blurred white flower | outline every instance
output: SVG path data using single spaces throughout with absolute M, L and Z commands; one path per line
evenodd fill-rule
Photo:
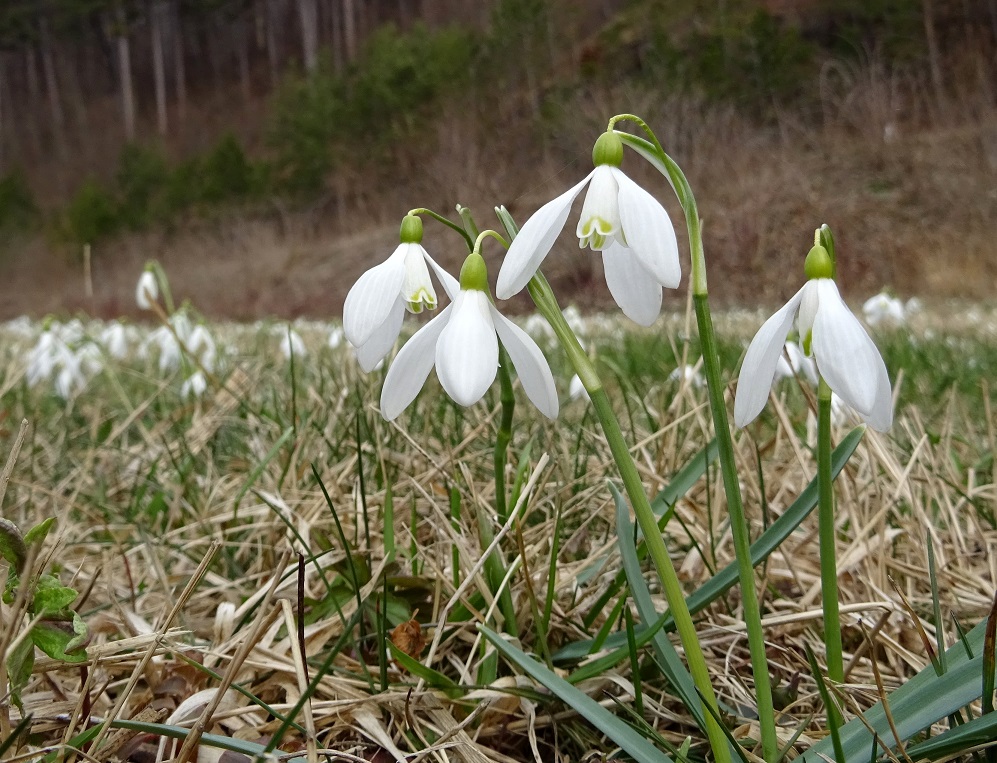
M 797 376 L 801 376 L 813 386 L 818 384 L 817 368 L 814 360 L 806 355 L 796 342 L 786 341 L 783 354 L 779 355 L 774 381 Z
M 334 326 L 330 331 L 328 341 L 328 347 L 333 350 L 339 349 L 345 337 L 343 329 L 341 326 Z
M 876 295 L 865 301 L 862 308 L 864 318 L 869 326 L 886 326 L 897 327 L 905 324 L 905 315 L 904 304 L 898 299 L 889 295 L 884 292 Z
M 579 376 L 575 373 L 572 377 L 569 383 L 569 399 L 574 400 L 581 399 L 590 400 L 590 397 L 586 389 Z
M 186 379 L 182 384 L 180 390 L 180 396 L 185 399 L 189 397 L 200 398 L 207 388 L 207 380 L 203 372 L 198 370 Z
M 159 294 L 158 282 L 155 274 L 151 269 L 147 268 L 141 274 L 136 287 L 136 304 L 142 310 L 151 310 L 154 303 L 158 302 Z
M 705 380 L 696 366 L 684 365 L 674 369 L 669 375 L 668 380 L 673 382 L 678 381 L 684 384 L 688 384 L 697 389 L 699 389 L 705 386 Z
M 281 336 L 279 348 L 281 353 L 285 360 L 290 360 L 293 356 L 295 360 L 305 357 L 307 353 L 305 345 L 299 333 L 289 326 L 285 328 L 280 329 Z
M 111 357 L 120 360 L 128 356 L 131 336 L 127 326 L 119 321 L 110 321 L 101 331 L 99 335 L 99 341 Z

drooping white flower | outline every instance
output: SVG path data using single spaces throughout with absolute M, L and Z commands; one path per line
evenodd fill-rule
M 279 348 L 284 359 L 289 361 L 292 357 L 297 360 L 306 356 L 307 352 L 304 342 L 299 333 L 289 326 L 281 330 L 281 336 Z
M 203 372 L 199 370 L 188 377 L 182 384 L 180 390 L 180 394 L 181 398 L 186 399 L 190 397 L 200 398 L 207 388 L 207 380 Z
M 141 274 L 136 287 L 136 304 L 142 310 L 151 310 L 154 303 L 158 302 L 159 294 L 158 282 L 154 273 L 148 266 Z
M 795 318 L 805 347 L 809 347 L 819 373 L 842 402 L 851 406 L 870 426 L 879 431 L 886 431 L 892 424 L 892 407 L 891 386 L 884 361 L 868 334 L 840 297 L 836 284 L 830 277 L 812 278 L 778 311 L 763 324 L 749 346 L 742 365 L 734 406 L 734 419 L 737 426 L 744 427 L 760 413 L 767 400 L 786 339 Z
M 209 373 L 213 373 L 217 355 L 217 350 L 215 342 L 205 324 L 196 324 L 191 330 L 184 342 L 187 349 L 197 360 L 200 366 Z
M 330 331 L 327 344 L 330 349 L 335 350 L 340 347 L 344 338 L 344 333 L 341 326 L 334 326 Z
M 387 373 L 381 395 L 381 410 L 385 420 L 393 420 L 415 399 L 434 365 L 444 390 L 460 405 L 469 406 L 479 401 L 494 381 L 498 366 L 500 339 L 517 371 L 527 396 L 545 416 L 554 419 L 558 411 L 558 400 L 552 373 L 539 347 L 525 332 L 498 312 L 488 297 L 485 265 L 480 255 L 471 254 L 462 268 L 460 283 L 453 302 L 414 335 L 398 353 Z
M 127 326 L 123 323 L 119 321 L 111 321 L 102 330 L 99 336 L 99 340 L 110 356 L 118 360 L 123 359 L 128 355 L 131 336 Z
M 616 134 L 607 131 L 598 139 L 593 150 L 595 169 L 578 184 L 540 208 L 524 225 L 512 243 L 500 271 L 496 287 L 496 297 L 506 299 L 522 290 L 537 271 L 565 224 L 573 201 L 585 186 L 589 185 L 576 231 L 580 247 L 602 252 L 607 284 L 614 299 L 626 315 L 639 324 L 647 326 L 654 322 L 660 311 L 663 287 L 677 288 L 682 277 L 676 235 L 666 212 L 657 200 L 619 170 L 623 152 L 622 142 Z
M 574 374 L 570 380 L 569 385 L 569 397 L 571 400 L 575 400 L 583 398 L 587 401 L 589 401 L 590 397 L 585 387 L 578 374 Z
M 889 295 L 884 292 L 876 295 L 866 300 L 862 307 L 863 315 L 869 326 L 880 326 L 878 325 L 897 327 L 905 324 L 905 315 L 904 304 L 898 299 Z
M 343 307 L 343 331 L 348 341 L 356 348 L 358 362 L 363 370 L 369 372 L 390 352 L 399 335 L 405 311 L 417 314 L 427 308 L 433 311 L 439 303 L 429 273 L 429 266 L 433 267 L 448 293 L 456 293 L 457 282 L 437 266 L 422 246 L 422 222 L 417 216 L 408 215 L 403 219 L 400 235 L 401 243 L 387 260 L 365 272 L 350 289 Z
M 687 365 L 683 365 L 674 369 L 668 376 L 668 381 L 679 382 L 694 387 L 692 388 L 700 389 L 704 387 L 706 382 L 704 378 L 696 366 Z

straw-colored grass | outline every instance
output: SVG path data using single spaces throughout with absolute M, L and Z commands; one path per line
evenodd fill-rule
M 25 529 L 51 515 L 59 522 L 32 567 L 53 572 L 81 593 L 74 605 L 92 632 L 84 665 L 67 665 L 39 655 L 18 711 L 7 695 L 0 704 L 0 741 L 28 714 L 31 730 L 6 751 L 7 760 L 128 760 L 212 760 L 213 740 L 196 748 L 106 724 L 84 750 L 72 753 L 66 745 L 88 727 L 121 718 L 192 726 L 200 732 L 267 744 L 282 723 L 229 686 L 239 686 L 280 715 L 290 713 L 333 649 L 335 656 L 277 747 L 318 760 L 504 761 L 600 759 L 613 745 L 543 689 L 503 663 L 492 685 L 479 685 L 488 652 L 477 625 L 503 626 L 482 569 L 477 521 L 495 521 L 492 459 L 498 394 L 463 412 L 444 399 L 435 380 L 397 424 L 384 423 L 375 410 L 380 376 L 363 377 L 343 350 L 330 351 L 315 330 L 304 332 L 313 352 L 290 369 L 265 340 L 243 334 L 229 339 L 241 352 L 199 402 L 179 400 L 177 379 L 161 379 L 140 360 L 109 368 L 71 403 L 23 386 L 19 356 L 10 354 L 4 385 L 5 451 L 11 450 L 22 415 L 29 423 L 3 504 L 3 515 Z M 994 475 L 992 418 L 979 416 L 979 400 L 953 394 L 944 407 L 904 408 L 887 437 L 869 431 L 836 483 L 848 712 L 859 711 L 930 663 L 912 617 L 933 640 L 936 626 L 954 643 L 953 618 L 969 629 L 989 610 L 995 579 Z M 548 584 L 554 588 L 546 641 L 549 650 L 594 636 L 612 607 L 584 623 L 620 567 L 608 481 L 616 478 L 608 448 L 583 400 L 567 402 L 557 423 L 544 422 L 523 398 L 517 410 L 509 470 L 530 450 L 520 477 L 531 481 L 520 516 L 500 538 L 523 649 L 542 655 L 532 603 L 542 612 Z M 784 744 L 804 722 L 797 751 L 823 736 L 827 725 L 803 647 L 823 655 L 816 517 L 810 517 L 757 572 L 774 683 L 784 690 L 779 733 Z M 790 504 L 816 472 L 806 390 L 784 383 L 761 422 L 734 436 L 753 538 Z M 711 437 L 705 392 L 690 382 L 666 381 L 672 361 L 645 357 L 661 374 L 640 396 L 612 381 L 615 402 L 650 495 L 656 493 Z M 667 528 L 667 542 L 689 592 L 733 559 L 719 470 L 713 468 L 681 499 Z M 737 739 L 758 738 L 747 643 L 736 588 L 700 615 L 698 627 L 719 699 L 736 712 L 730 728 Z M 608 709 L 632 708 L 635 680 L 641 685 L 646 723 L 677 745 L 689 734 L 701 750 L 701 737 L 644 651 L 642 676 L 633 676 L 629 659 L 579 686 Z M 426 641 L 416 658 L 461 687 L 449 694 L 379 656 L 378 623 L 387 591 L 390 629 L 412 616 L 418 622 L 389 636 L 394 643 Z M 2 605 L 0 644 L 8 650 L 29 625 L 21 601 Z M 933 621 L 926 547 L 933 543 L 944 623 Z M 678 354 L 696 355 L 679 337 L 684 320 L 662 324 Z M 590 341 L 603 353 L 621 352 L 619 337 L 594 334 Z M 929 368 L 890 369 L 901 385 Z M 359 627 L 346 628 L 360 599 L 366 612 Z M 557 560 L 550 559 L 557 524 L 561 527 Z M 393 510 L 393 533 L 383 526 L 387 505 Z

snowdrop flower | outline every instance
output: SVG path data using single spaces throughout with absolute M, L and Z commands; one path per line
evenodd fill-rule
M 593 151 L 594 170 L 579 183 L 542 207 L 526 222 L 511 245 L 498 276 L 495 296 L 505 300 L 522 290 L 537 271 L 566 222 L 572 203 L 584 186 L 589 185 L 576 231 L 580 247 L 602 252 L 607 284 L 614 299 L 627 316 L 640 325 L 650 326 L 659 315 L 662 298 L 662 287 L 677 288 L 681 275 L 676 234 L 662 205 L 622 172 L 623 145 L 618 135 L 607 131 L 596 141 Z
M 470 254 L 461 269 L 459 287 L 452 303 L 415 334 L 398 353 L 388 371 L 381 394 L 381 411 L 386 420 L 394 420 L 417 396 L 434 365 L 444 390 L 460 405 L 470 406 L 479 401 L 493 382 L 497 373 L 500 339 L 517 370 L 526 394 L 542 413 L 553 420 L 558 413 L 558 401 L 553 376 L 545 358 L 535 342 L 520 328 L 499 313 L 490 300 L 487 291 L 487 274 L 484 261 L 478 253 Z
M 885 293 L 880 293 L 868 299 L 863 305 L 863 315 L 869 326 L 885 325 L 890 326 L 899 326 L 905 324 L 905 315 L 904 304 L 899 300 Z
M 334 326 L 330 332 L 327 344 L 330 349 L 337 350 L 341 345 L 344 338 L 344 332 L 341 326 Z
M 405 310 L 416 315 L 425 309 L 434 310 L 437 306 L 437 296 L 430 277 L 428 266 L 432 266 L 442 280 L 447 277 L 452 283 L 444 285 L 449 294 L 457 291 L 457 282 L 439 268 L 421 245 L 423 230 L 421 218 L 407 214 L 401 225 L 399 246 L 387 260 L 365 272 L 352 287 L 345 300 L 343 311 L 343 330 L 348 341 L 356 348 L 358 362 L 363 370 L 369 372 L 390 352 L 399 335 Z
M 288 361 L 292 358 L 299 359 L 307 355 L 307 351 L 303 341 L 299 333 L 289 326 L 282 331 L 279 348 L 284 359 Z
M 206 326 L 202 324 L 196 324 L 184 341 L 187 349 L 198 361 L 201 366 L 209 373 L 213 373 L 217 354 L 216 344 Z
M 786 341 L 784 351 L 780 356 L 777 363 L 774 381 L 801 375 L 813 386 L 817 386 L 818 382 L 817 369 L 813 359 L 807 356 L 795 341 Z
M 118 321 L 113 321 L 104 327 L 99 336 L 99 340 L 108 353 L 111 357 L 119 360 L 124 358 L 128 355 L 130 335 L 125 324 Z
M 155 274 L 149 265 L 140 276 L 137 284 L 136 293 L 136 304 L 142 310 L 153 310 L 153 304 L 157 302 L 159 297 L 159 292 L 158 283 Z
M 669 375 L 668 380 L 673 382 L 677 381 L 690 385 L 695 388 L 699 389 L 705 387 L 705 380 L 696 367 L 688 365 L 684 365 L 674 369 Z
M 569 385 L 569 397 L 571 400 L 584 399 L 589 402 L 590 397 L 579 376 L 575 373 L 570 380 Z
M 743 428 L 760 413 L 768 397 L 787 335 L 795 317 L 804 348 L 813 356 L 818 372 L 843 402 L 851 406 L 870 426 L 879 431 L 887 431 L 892 423 L 891 387 L 885 364 L 877 348 L 861 324 L 844 303 L 832 278 L 833 264 L 826 250 L 818 244 L 808 254 L 805 268 L 808 281 L 785 305 L 765 322 L 750 343 L 742 365 L 734 406 L 734 417 L 736 425 Z
M 207 388 L 207 380 L 203 372 L 198 370 L 184 381 L 180 389 L 180 394 L 181 398 L 186 399 L 190 397 L 200 398 Z

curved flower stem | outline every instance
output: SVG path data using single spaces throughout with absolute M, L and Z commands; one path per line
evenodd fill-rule
M 676 193 L 685 214 L 691 252 L 691 272 L 690 281 L 701 344 L 702 356 L 729 514 L 742 595 L 742 603 L 751 657 L 760 727 L 763 760 L 774 761 L 778 755 L 778 743 L 765 641 L 753 567 L 750 560 L 750 534 L 743 504 L 724 394 L 725 389 L 709 303 L 704 250 L 698 209 L 693 192 L 681 168 L 666 154 L 646 123 L 631 115 L 621 115 L 610 121 L 610 130 L 617 120 L 626 119 L 637 122 L 651 139 L 647 141 L 619 132 L 624 141 L 648 159 L 669 181 Z
M 529 283 L 529 291 L 540 313 L 547 319 L 590 397 L 602 427 L 662 586 L 679 634 L 691 675 L 705 702 L 715 711 L 706 715 L 706 731 L 716 763 L 729 763 L 731 759 L 728 741 L 715 718 L 717 703 L 704 656 L 678 577 L 659 529 L 636 467 L 600 379 L 592 363 L 564 318 L 549 284 L 538 270 Z
M 414 208 L 407 213 L 410 215 L 426 215 L 454 230 L 464 238 L 470 252 L 473 249 L 474 243 L 472 238 L 462 226 L 433 211 L 426 208 Z
M 829 679 L 840 684 L 844 678 L 838 594 L 835 542 L 834 503 L 831 457 L 831 389 L 821 376 L 818 389 L 818 426 L 817 459 L 819 492 L 818 496 L 819 546 L 827 671 Z

